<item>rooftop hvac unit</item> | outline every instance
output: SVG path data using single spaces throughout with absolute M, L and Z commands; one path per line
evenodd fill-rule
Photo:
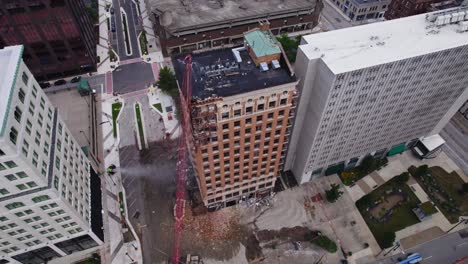
M 444 16 L 444 21 L 443 19 L 444 23 L 445 24 L 449 24 L 451 20 L 452 15 L 450 14 L 448 14 Z
M 272 65 L 273 69 L 279 69 L 281 67 L 279 61 L 277 60 L 272 60 Z
M 264 72 L 269 70 L 268 64 L 265 62 L 261 62 L 260 65 L 260 69 L 263 73 Z
M 444 24 L 444 17 L 446 16 L 440 15 L 442 16 L 437 16 L 435 21 L 434 23 L 438 26 L 440 26 Z
M 463 22 L 459 22 L 459 27 L 457 31 L 459 32 L 463 32 L 468 31 L 468 21 L 461 21 Z

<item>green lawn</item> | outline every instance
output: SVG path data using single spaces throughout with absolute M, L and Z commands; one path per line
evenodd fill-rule
M 112 104 L 112 110 L 113 128 L 113 135 L 115 139 L 117 136 L 117 118 L 119 114 L 122 107 L 122 103 L 121 102 L 117 102 Z
M 148 54 L 147 42 L 146 33 L 147 32 L 143 31 L 142 32 L 139 37 L 140 49 L 143 55 L 144 54 Z
M 158 111 L 162 113 L 162 105 L 159 103 L 155 104 L 152 105 L 158 110 Z
M 461 187 L 464 182 L 459 175 L 455 172 L 450 173 L 446 172 L 443 168 L 437 166 L 435 167 L 430 167 L 429 171 L 432 176 L 440 189 L 453 199 L 452 203 L 458 208 L 458 212 L 451 211 L 448 207 L 444 205 L 447 202 L 434 199 L 431 196 L 434 192 L 430 190 L 426 184 L 419 177 L 415 177 L 421 186 L 430 197 L 432 200 L 451 223 L 457 223 L 459 219 L 459 216 L 464 216 L 468 215 L 468 193 L 464 193 L 460 192 Z M 414 171 L 415 167 L 409 170 Z
M 404 184 L 399 184 L 394 177 L 389 181 L 364 197 L 357 201 L 356 204 L 360 212 L 380 246 L 383 248 L 387 248 L 393 245 L 393 240 L 388 238 L 390 234 L 417 223 L 419 222 L 418 218 L 412 211 L 420 202 L 413 192 L 406 183 Z M 394 207 L 392 214 L 388 220 L 384 222 L 379 222 L 371 218 L 370 212 L 367 210 L 368 206 L 377 200 L 381 199 L 388 189 L 401 190 L 407 198 L 405 202 L 401 205 Z
M 136 120 L 137 118 L 138 131 L 140 139 L 142 149 L 143 148 L 145 148 L 144 132 L 143 127 L 141 113 L 140 109 L 140 105 L 139 104 L 135 104 Z

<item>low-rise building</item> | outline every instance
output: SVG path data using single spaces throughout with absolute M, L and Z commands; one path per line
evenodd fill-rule
M 383 17 L 388 8 L 389 5 L 392 0 L 330 0 L 335 5 L 347 16 L 354 22 L 364 22 L 372 20 L 378 21 L 379 20 L 383 20 Z
M 233 46 L 242 44 L 243 38 L 243 33 L 257 27 L 259 20 L 267 20 L 270 24 L 271 32 L 275 35 L 291 33 L 306 34 L 318 24 L 319 15 L 323 6 L 321 0 L 273 0 L 257 1 L 241 0 L 237 1 L 231 0 L 221 0 L 217 1 L 205 0 L 194 1 L 190 0 L 146 0 L 148 8 L 153 12 L 155 33 L 159 38 L 162 50 L 165 55 L 176 53 L 187 52 L 194 50 Z

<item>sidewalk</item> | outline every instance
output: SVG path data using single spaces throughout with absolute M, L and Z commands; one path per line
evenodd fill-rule
M 179 135 L 179 123 L 176 117 L 173 99 L 169 96 L 165 94 L 159 89 L 150 86 L 150 89 L 147 95 L 148 95 L 149 102 L 153 109 L 159 113 L 162 117 L 165 131 L 166 134 L 169 133 L 171 138 L 176 139 Z M 161 110 L 163 111 L 159 111 L 155 105 L 160 104 Z M 173 111 L 168 112 L 169 109 L 173 109 Z
M 99 5 L 99 37 L 97 47 L 96 45 L 97 51 L 97 55 L 100 59 L 97 69 L 98 74 L 103 74 L 109 71 L 113 71 L 114 67 L 118 65 L 119 58 L 116 53 L 117 61 L 113 62 L 110 61 L 109 52 L 109 47 L 111 47 L 110 40 L 110 35 L 108 30 L 107 19 L 111 16 L 106 10 L 106 5 L 110 5 L 113 3 L 109 0 L 99 0 L 98 7 Z
M 142 253 L 140 249 L 140 243 L 133 228 L 130 225 L 128 231 L 123 225 L 129 225 L 126 212 L 127 206 L 124 204 L 125 211 L 122 215 L 119 200 L 121 191 L 124 202 L 125 197 L 120 174 L 118 171 L 113 176 L 105 172 L 101 177 L 102 181 L 103 201 L 103 216 L 105 233 L 106 253 L 102 258 L 104 263 L 120 264 L 137 263 L 142 263 Z M 103 149 L 102 157 L 104 170 L 112 164 L 119 168 L 119 138 L 113 138 L 112 111 L 112 104 L 119 98 L 106 94 L 102 94 L 100 101 L 102 102 L 101 121 L 109 121 L 101 126 Z

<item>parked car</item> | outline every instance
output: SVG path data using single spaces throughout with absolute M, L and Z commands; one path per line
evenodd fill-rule
M 54 82 L 55 87 L 56 86 L 63 85 L 67 83 L 64 79 L 61 79 Z
M 112 24 L 111 26 L 111 30 L 112 32 L 116 32 L 115 24 Z
M 110 14 L 114 14 L 114 8 L 112 6 L 110 9 Z
M 75 76 L 77 77 L 73 77 L 70 81 L 72 83 L 76 83 L 80 81 L 81 80 L 81 76 Z
M 41 82 L 43 83 L 39 83 L 40 87 L 44 89 L 48 88 L 52 85 L 48 82 Z

